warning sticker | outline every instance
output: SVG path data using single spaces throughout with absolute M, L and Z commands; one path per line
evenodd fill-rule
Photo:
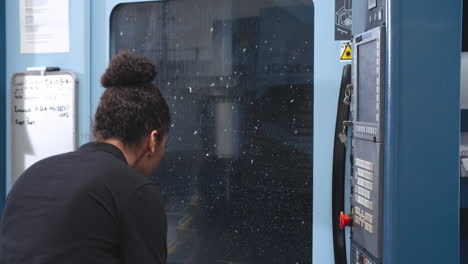
M 343 62 L 350 62 L 352 59 L 352 52 L 351 43 L 349 42 L 341 42 L 340 55 L 340 61 Z

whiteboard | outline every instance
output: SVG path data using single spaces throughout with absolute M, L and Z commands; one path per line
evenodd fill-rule
M 68 72 L 31 72 L 27 73 L 17 73 L 13 75 L 11 82 L 11 115 L 10 126 L 11 130 L 10 151 L 11 184 L 13 184 L 24 171 L 33 164 L 42 159 L 58 154 L 72 151 L 76 149 L 76 91 L 78 84 L 75 74 Z

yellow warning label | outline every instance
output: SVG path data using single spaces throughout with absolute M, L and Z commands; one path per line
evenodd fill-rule
M 340 58 L 341 61 L 347 61 L 352 60 L 352 51 L 351 47 L 349 43 L 348 42 L 343 50 L 342 54 Z

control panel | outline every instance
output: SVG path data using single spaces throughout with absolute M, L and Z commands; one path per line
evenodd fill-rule
M 353 124 L 352 145 L 353 164 L 351 178 L 351 203 L 352 211 L 350 216 L 351 236 L 351 263 L 367 263 L 378 264 L 382 263 L 383 219 L 383 190 L 384 138 L 385 68 L 385 26 L 379 26 L 354 37 L 353 41 L 355 54 L 353 63 L 351 112 Z M 383 8 L 379 8 L 380 0 L 368 1 L 369 14 L 374 14 L 379 10 L 383 12 Z
M 367 0 L 368 4 L 367 5 L 367 15 L 366 30 L 367 30 L 381 26 L 385 25 L 384 24 L 386 13 L 385 6 L 385 0 Z
M 353 210 L 352 240 L 362 247 L 364 251 L 377 258 L 381 258 L 382 254 L 382 194 L 383 156 L 383 144 L 354 138 L 353 143 L 354 158 L 353 176 L 351 181 L 352 185 L 352 200 L 351 202 Z

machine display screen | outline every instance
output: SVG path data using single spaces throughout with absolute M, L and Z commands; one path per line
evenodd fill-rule
M 357 119 L 359 122 L 376 123 L 376 100 L 377 70 L 377 62 L 376 53 L 377 43 L 375 40 L 358 46 L 358 71 L 357 75 L 358 79 L 358 85 L 357 90 L 358 94 L 357 113 Z

